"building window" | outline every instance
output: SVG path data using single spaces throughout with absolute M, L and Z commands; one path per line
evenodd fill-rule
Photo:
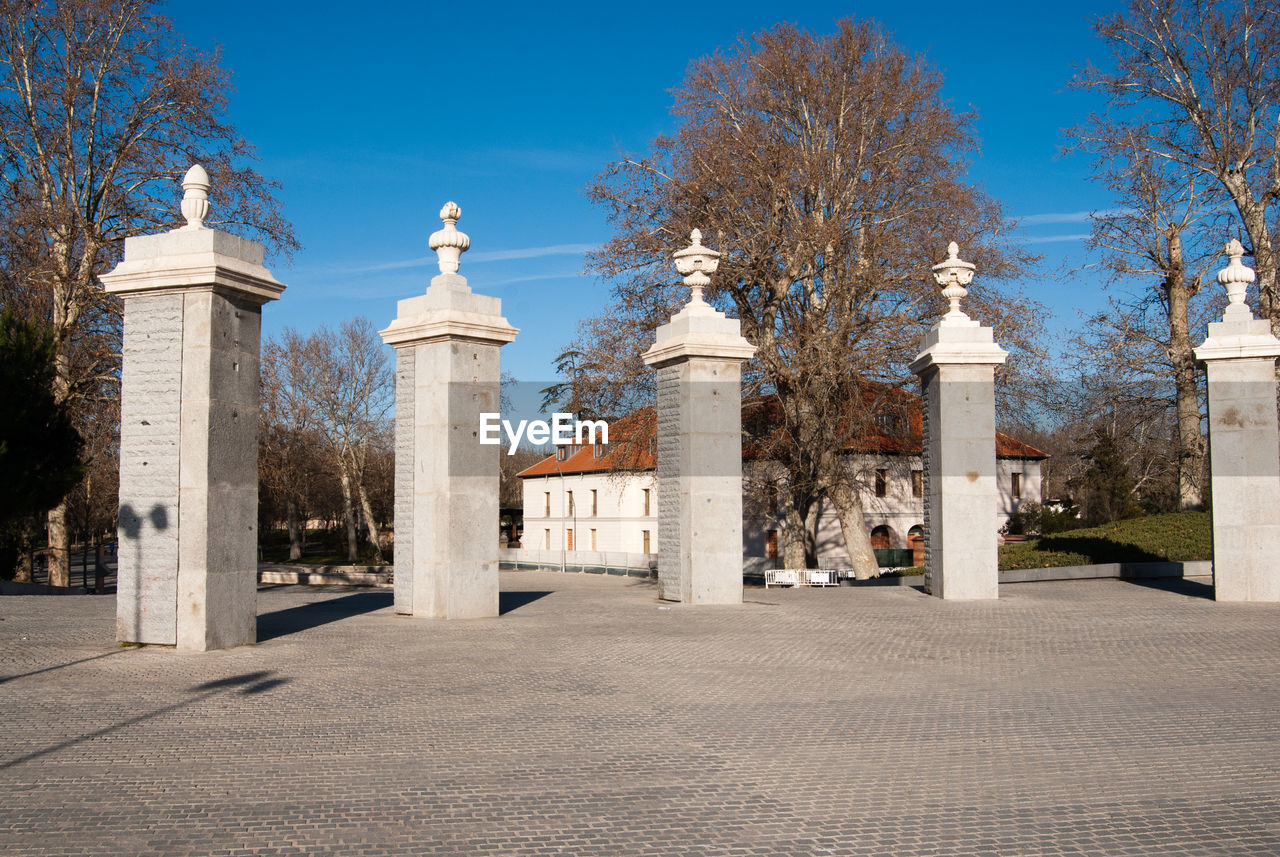
M 544 492 L 544 498 L 545 502 L 544 511 L 544 517 L 550 517 L 551 511 L 551 496 L 550 492 Z
M 877 414 L 873 419 L 875 425 L 885 434 L 892 437 L 898 437 L 902 435 L 902 419 L 900 415 L 896 414 Z
M 570 447 L 566 445 L 564 446 L 558 446 L 556 450 L 556 458 L 560 463 L 568 460 L 570 451 Z
M 591 489 L 591 514 L 593 517 L 598 515 L 598 489 Z
M 875 496 L 883 498 L 887 496 L 887 470 L 878 468 L 875 472 Z
M 598 550 L 597 543 L 597 530 L 593 527 L 590 531 L 590 550 L 594 551 Z
M 574 532 L 572 528 L 566 530 L 566 544 L 567 550 L 574 551 Z
M 1012 499 L 1017 500 L 1021 499 L 1022 495 L 1022 472 L 1014 472 L 1012 475 L 1011 487 Z
M 776 513 L 778 505 L 778 487 L 776 483 L 771 482 L 767 484 L 765 492 L 765 510 L 767 514 L 772 515 Z
M 651 552 L 650 530 L 642 530 L 642 552 L 646 554 Z
M 923 470 L 912 470 L 911 474 L 912 496 L 916 498 L 923 497 Z
M 650 489 L 643 489 L 643 516 L 650 516 L 651 513 L 650 508 Z
M 551 544 L 550 529 L 544 529 L 544 550 L 551 550 Z
M 593 445 L 593 457 L 598 459 L 604 457 L 607 452 L 606 445 L 602 443 L 597 443 Z
M 776 529 L 767 531 L 766 538 L 766 558 L 775 559 L 778 557 L 778 531 Z
M 567 491 L 568 515 L 572 517 L 576 514 L 575 510 L 573 490 Z

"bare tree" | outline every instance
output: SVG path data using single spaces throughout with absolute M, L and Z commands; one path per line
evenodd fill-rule
M 707 298 L 739 316 L 744 334 L 759 350 L 746 372 L 749 387 L 777 396 L 784 430 L 770 435 L 770 453 L 788 472 L 784 520 L 786 564 L 804 566 L 820 498 L 833 502 L 857 576 L 877 574 L 854 474 L 841 451 L 868 426 L 883 396 L 867 394 L 910 382 L 906 367 L 927 324 L 937 317 L 941 304 L 928 270 L 950 238 L 958 241 L 990 277 L 1013 273 L 1025 259 L 996 246 L 1004 224 L 999 205 L 964 180 L 965 160 L 976 148 L 972 114 L 951 111 L 941 96 L 941 78 L 922 58 L 908 56 L 872 23 L 845 20 L 833 34 L 820 38 L 787 24 L 739 41 L 734 49 L 694 61 L 675 97 L 676 132 L 655 140 L 647 157 L 621 159 L 598 177 L 587 193 L 608 212 L 616 236 L 589 260 L 596 271 L 614 280 L 614 304 L 603 318 L 588 322 L 578 345 L 586 363 L 610 366 L 606 382 L 635 390 L 650 382 L 638 359 L 654 327 L 688 298 L 673 276 L 669 257 L 697 226 L 722 253 L 719 271 Z M 970 306 L 1000 327 L 1027 304 L 977 289 Z
M 1196 302 L 1221 245 L 1207 227 L 1221 211 L 1206 188 L 1206 177 L 1153 155 L 1140 141 L 1142 131 L 1126 120 L 1097 118 L 1074 133 L 1080 146 L 1094 155 L 1095 176 L 1111 190 L 1119 207 L 1094 214 L 1091 243 L 1099 252 L 1120 297 L 1112 298 L 1110 310 L 1089 319 L 1088 351 L 1097 364 L 1124 375 L 1130 369 L 1167 384 L 1176 412 L 1175 444 L 1181 509 L 1202 508 L 1205 443 L 1202 431 L 1201 387 L 1193 351 L 1192 331 L 1203 326 L 1203 302 Z
M 1109 115 L 1122 121 L 1128 136 L 1122 141 L 1140 161 L 1165 162 L 1155 171 L 1162 174 L 1181 173 L 1175 187 L 1201 185 L 1234 208 L 1243 226 L 1258 276 L 1259 306 L 1275 331 L 1280 332 L 1280 289 L 1276 235 L 1280 211 L 1280 12 L 1271 0 L 1132 0 L 1126 13 L 1109 16 L 1098 23 L 1098 33 L 1111 47 L 1114 62 L 1109 70 L 1089 68 L 1078 82 L 1107 95 Z
M 305 365 L 305 343 L 293 330 L 286 330 L 281 340 L 270 338 L 263 344 L 260 363 L 261 395 L 259 458 L 261 507 L 282 506 L 289 540 L 289 561 L 300 560 L 305 545 L 305 526 L 308 496 L 316 474 L 313 464 L 318 444 L 311 399 L 307 386 L 311 377 Z
M 0 0 L 0 245 L 0 258 L 26 294 L 25 299 L 53 329 L 56 344 L 54 392 L 59 402 L 79 398 L 117 370 L 117 351 L 101 346 L 90 334 L 94 326 L 118 327 L 118 306 L 104 295 L 96 278 L 118 259 L 123 238 L 155 230 L 173 221 L 174 185 L 190 164 L 201 161 L 215 178 L 215 210 L 225 219 L 218 225 L 265 239 L 274 249 L 290 251 L 297 245 L 266 180 L 245 165 L 252 150 L 224 119 L 229 81 L 218 60 L 183 43 L 149 0 Z M 68 573 L 66 503 L 48 513 L 52 582 L 66 584 Z
M 383 344 L 374 326 L 366 318 L 359 317 L 342 323 L 336 332 L 323 325 L 303 341 L 293 331 L 285 331 L 286 347 L 301 349 L 300 358 L 305 380 L 301 390 L 307 400 L 314 427 L 328 450 L 342 489 L 344 522 L 347 530 L 348 559 L 353 562 L 357 559 L 357 517 L 363 521 L 376 563 L 383 563 L 379 533 L 366 482 L 367 467 L 371 450 L 390 434 L 388 417 L 393 401 L 393 378 Z

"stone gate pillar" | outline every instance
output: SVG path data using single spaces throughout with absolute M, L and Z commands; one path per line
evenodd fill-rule
M 440 271 L 423 295 L 399 301 L 397 317 L 380 335 L 396 351 L 396 435 L 394 599 L 397 614 L 450 619 L 494 617 L 498 615 L 499 446 L 479 444 L 480 414 L 500 412 L 500 347 L 514 339 L 518 331 L 501 316 L 501 299 L 473 293 L 459 270 L 460 254 L 469 248 L 469 237 L 455 228 L 461 209 L 451 201 L 440 212 L 445 227 L 431 235 L 428 246 L 437 252 Z
M 691 301 L 657 331 L 655 344 L 642 356 L 657 372 L 657 469 L 659 516 L 659 597 L 693 604 L 741 604 L 743 583 L 741 427 L 741 366 L 756 350 L 740 333 L 740 321 L 726 317 L 703 300 L 702 290 L 718 266 L 719 253 L 702 246 L 700 230 L 692 231 L 692 245 L 674 254 L 678 270 L 691 289 Z
M 101 278 L 108 292 L 124 298 L 124 322 L 121 406 L 117 635 L 121 642 L 175 645 L 180 649 L 203 651 L 256 642 L 259 361 L 261 305 L 280 296 L 284 288 L 263 265 L 262 245 L 202 225 L 209 209 L 207 172 L 197 164 L 184 176 L 182 210 L 188 224 L 166 233 L 126 239 L 124 261 Z
M 973 277 L 974 265 L 958 259 L 958 245 L 950 243 L 948 259 L 931 268 L 950 303 L 950 311 L 923 337 L 922 350 L 909 367 L 921 378 L 924 434 L 923 443 L 925 510 L 925 587 L 930 594 L 952 600 L 997 598 L 998 592 L 996 449 L 994 405 L 994 369 L 1006 360 L 1008 354 L 994 343 L 992 330 L 971 319 L 958 308 Z
M 1247 287 L 1256 274 L 1240 262 L 1245 249 L 1234 239 L 1224 248 L 1231 262 L 1217 277 L 1226 288 L 1230 301 L 1221 322 L 1208 324 L 1208 336 L 1194 354 L 1204 365 L 1207 374 L 1212 504 L 1214 590 L 1217 601 L 1280 602 L 1280 434 L 1278 430 L 1275 365 L 1280 346 L 1266 319 L 1255 319 L 1244 300 Z

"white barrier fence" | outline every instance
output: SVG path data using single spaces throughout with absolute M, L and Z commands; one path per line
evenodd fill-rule
M 835 570 L 811 569 L 767 569 L 765 573 L 765 587 L 776 586 L 791 586 L 795 587 L 810 586 L 839 586 L 839 573 Z

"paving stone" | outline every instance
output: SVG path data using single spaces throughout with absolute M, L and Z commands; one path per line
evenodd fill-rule
M 589 575 L 504 571 L 501 618 L 443 622 L 394 615 L 390 592 L 274 585 L 259 591 L 259 645 L 205 653 L 115 646 L 112 596 L 0 598 L 0 855 L 306 855 L 998 855 L 998 857 L 1280 854 L 1280 727 L 1276 716 L 1280 607 L 1207 601 L 1203 585 L 1156 586 L 1109 580 L 1004 585 L 996 602 L 945 602 L 907 587 L 748 591 L 741 607 L 660 604 L 651 582 Z

